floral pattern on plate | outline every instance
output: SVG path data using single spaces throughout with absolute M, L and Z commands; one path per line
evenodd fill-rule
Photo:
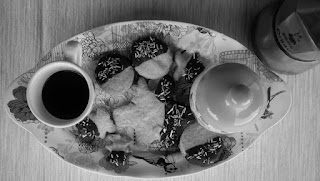
M 12 91 L 12 93 L 15 98 L 16 99 L 12 100 L 7 104 L 9 108 L 11 113 L 13 113 L 13 114 L 17 121 L 21 121 L 23 123 L 38 122 L 38 121 L 31 111 L 27 103 L 26 94 L 26 87 L 20 86 L 18 87 Z

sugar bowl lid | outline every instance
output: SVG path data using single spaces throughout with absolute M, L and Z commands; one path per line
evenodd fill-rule
M 225 133 L 229 133 L 243 131 L 245 127 L 253 123 L 260 118 L 263 113 L 266 103 L 265 95 L 261 81 L 258 75 L 247 66 L 237 63 L 225 63 L 206 70 L 203 74 L 199 76 L 193 85 L 191 91 L 192 92 L 190 100 L 191 107 L 197 118 L 200 124 L 212 131 Z

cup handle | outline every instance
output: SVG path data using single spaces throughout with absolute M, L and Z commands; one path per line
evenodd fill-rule
M 67 61 L 71 62 L 81 67 L 82 67 L 82 48 L 81 44 L 78 41 L 72 40 L 68 42 L 67 43 L 63 48 L 63 50 L 64 60 Z

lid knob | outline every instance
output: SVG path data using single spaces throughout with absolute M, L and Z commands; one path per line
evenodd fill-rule
M 241 84 L 237 84 L 237 85 L 232 86 L 227 94 L 226 99 L 226 105 L 234 108 L 243 109 L 247 108 L 252 102 L 253 96 L 249 88 L 245 85 Z

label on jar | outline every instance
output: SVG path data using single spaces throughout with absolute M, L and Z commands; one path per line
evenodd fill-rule
M 288 54 L 294 58 L 307 61 L 312 61 L 316 59 L 319 53 L 317 48 L 309 34 L 306 29 L 298 14 L 294 13 L 291 13 L 286 19 L 277 25 L 276 24 L 275 32 L 278 42 L 287 53 Z

